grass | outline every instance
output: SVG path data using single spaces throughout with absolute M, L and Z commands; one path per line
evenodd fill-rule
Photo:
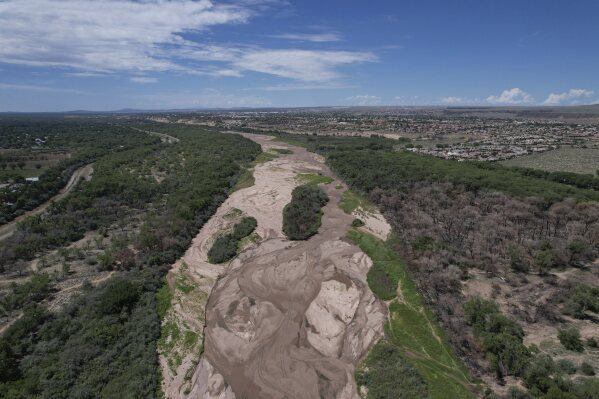
M 156 297 L 156 302 L 157 312 L 161 320 L 163 319 L 170 308 L 171 304 L 172 296 L 168 285 L 166 282 L 163 286 L 157 290 Z
M 595 174 L 599 168 L 599 149 L 587 148 L 580 148 L 564 147 L 542 153 L 537 153 L 500 162 L 506 166 L 517 166 L 543 170 L 553 172 L 560 171 L 587 174 Z
M 270 152 L 261 152 L 256 158 L 254 162 L 255 165 L 268 162 L 278 158 L 278 155 Z
M 255 185 L 255 180 L 252 169 L 246 169 L 242 175 L 239 178 L 237 182 L 232 189 L 232 192 L 238 191 L 238 190 L 251 187 Z
M 177 289 L 185 294 L 189 294 L 190 292 L 194 290 L 195 286 L 187 283 L 185 278 L 181 276 L 181 278 L 178 276 L 176 280 L 176 289 Z
M 240 240 L 239 244 L 238 245 L 238 250 L 240 251 L 255 243 L 259 242 L 261 239 L 260 235 L 255 232 L 247 236 Z
M 366 212 L 370 212 L 373 208 L 365 198 L 358 194 L 350 190 L 348 190 L 343 193 L 339 206 L 345 213 L 350 214 L 355 210 L 360 207 Z
M 426 309 L 415 285 L 398 255 L 384 242 L 367 233 L 352 229 L 348 234 L 348 238 L 357 244 L 373 261 L 373 265 L 368 274 L 368 282 L 372 291 L 382 299 L 392 300 L 389 309 L 389 320 L 385 328 L 388 340 L 400 350 L 402 355 L 412 366 L 416 368 L 426 381 L 431 399 L 475 398 L 470 389 L 473 385 L 466 369 L 455 356 L 444 335 L 431 313 Z M 400 297 L 398 295 L 394 287 L 399 287 Z
M 290 136 L 274 136 L 276 137 L 272 140 L 286 143 L 291 145 L 295 145 L 295 146 L 307 148 L 308 146 L 307 141 L 306 143 L 305 138 L 300 139 L 296 139 Z
M 296 176 L 296 179 L 302 184 L 318 185 L 319 184 L 329 184 L 334 181 L 331 177 L 325 176 L 319 174 L 311 173 L 301 173 Z

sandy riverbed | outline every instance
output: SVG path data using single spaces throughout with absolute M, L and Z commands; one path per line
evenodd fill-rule
M 194 296 L 204 303 L 188 304 L 185 298 L 177 298 L 172 309 L 176 316 L 204 337 L 203 353 L 200 359 L 191 352 L 174 373 L 162 355 L 165 394 L 170 398 L 358 398 L 354 377 L 355 366 L 375 341 L 382 336 L 386 312 L 385 305 L 375 298 L 366 282 L 366 274 L 372 263 L 357 247 L 343 239 L 354 217 L 343 212 L 338 205 L 344 186 L 337 181 L 323 187 L 331 199 L 325 208 L 320 232 L 307 241 L 289 242 L 282 233 L 282 209 L 289 201 L 298 173 L 313 172 L 334 177 L 320 158 L 301 148 L 273 141 L 267 136 L 244 134 L 267 150 L 272 147 L 289 148 L 294 152 L 254 167 L 255 185 L 232 194 L 200 232 L 181 261 L 176 264 L 169 278 L 180 271 L 184 260 L 186 274 L 205 295 Z M 227 216 L 235 208 L 257 219 L 261 240 L 244 251 L 228 265 L 210 265 L 206 255 L 214 238 L 228 223 Z M 196 310 L 205 304 L 205 314 Z

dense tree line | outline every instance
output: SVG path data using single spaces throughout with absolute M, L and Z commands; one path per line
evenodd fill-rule
M 232 231 L 224 234 L 217 238 L 208 252 L 208 258 L 211 263 L 216 264 L 228 261 L 234 258 L 237 254 L 241 240 L 251 234 L 257 226 L 257 222 L 255 218 L 251 217 L 246 217 L 234 225 Z
M 331 153 L 327 160 L 334 170 L 349 184 L 365 192 L 378 188 L 386 190 L 405 191 L 418 182 L 448 182 L 463 186 L 469 191 L 499 191 L 517 197 L 540 197 L 548 204 L 570 197 L 580 200 L 599 200 L 599 192 L 593 190 L 577 188 L 566 184 L 554 182 L 543 178 L 524 175 L 515 170 L 498 165 L 490 169 L 486 164 L 451 161 L 407 152 L 363 151 L 342 151 Z
M 140 149 L 149 152 L 139 159 L 129 157 L 129 163 L 123 159 L 121 167 L 112 169 L 116 175 L 100 166 L 98 180 L 95 175 L 89 186 L 83 185 L 76 195 L 33 224 L 46 226 L 37 234 L 48 238 L 61 229 L 80 225 L 68 215 L 74 210 L 80 217 L 89 213 L 94 218 L 96 201 L 113 201 L 112 209 L 126 208 L 128 202 L 145 210 L 144 222 L 140 232 L 122 247 L 134 246 L 135 250 L 127 268 L 120 268 L 119 275 L 94 288 L 87 284 L 82 295 L 56 314 L 47 313 L 41 306 L 31 304 L 23 308 L 23 316 L 12 325 L 0 339 L 0 397 L 21 398 L 128 398 L 135 397 L 152 398 L 158 396 L 159 376 L 156 345 L 160 332 L 160 322 L 155 296 L 170 265 L 182 255 L 199 229 L 222 203 L 242 172 L 240 165 L 251 162 L 260 151 L 259 145 L 239 136 L 220 134 L 198 128 L 178 129 L 176 135 L 181 141 L 176 144 Z M 156 165 L 166 158 L 167 177 L 159 184 L 147 186 L 127 180 L 120 182 L 129 172 L 141 183 L 146 178 L 139 172 L 153 153 Z M 51 227 L 44 225 L 45 220 L 63 220 L 70 220 L 51 231 Z M 93 229 L 89 219 L 81 228 Z M 113 166 L 119 159 L 110 159 L 106 166 Z M 19 240 L 8 243 L 9 248 L 19 244 Z M 102 222 L 104 215 L 93 220 Z M 133 188 L 124 187 L 132 182 Z
M 307 239 L 318 232 L 321 224 L 322 207 L 329 201 L 328 197 L 324 191 L 316 185 L 307 184 L 296 187 L 292 192 L 292 198 L 289 204 L 286 205 L 283 211 L 283 231 L 290 240 L 303 240 Z
M 70 152 L 71 156 L 44 171 L 37 182 L 26 182 L 24 178 L 15 177 L 11 183 L 0 190 L 0 224 L 6 223 L 46 201 L 58 193 L 67 183 L 72 174 L 77 168 L 94 161 L 109 153 L 117 151 L 125 151 L 141 146 L 159 142 L 159 138 L 118 125 L 113 121 L 93 120 L 82 118 L 67 119 L 61 118 L 14 118 L 0 118 L 0 148 L 22 148 L 35 145 L 35 138 L 44 138 L 44 148 L 57 149 Z
M 599 201 L 599 178 L 587 175 L 565 172 L 548 172 L 526 168 L 510 167 L 488 162 L 459 162 L 399 150 L 399 141 L 375 135 L 368 137 L 350 137 L 294 135 L 274 132 L 281 139 L 325 155 L 330 166 L 350 185 L 363 192 L 368 192 L 375 188 L 394 190 L 404 190 L 419 182 L 449 182 L 464 186 L 471 191 L 499 191 L 518 197 L 540 196 L 549 204 L 567 197 L 583 200 Z

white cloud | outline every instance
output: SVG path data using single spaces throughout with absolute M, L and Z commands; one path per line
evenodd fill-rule
M 467 100 L 461 97 L 449 96 L 450 97 L 445 97 L 441 99 L 442 104 L 443 103 L 450 104 L 459 104 L 467 102 Z
M 144 84 L 158 83 L 158 79 L 153 77 L 149 77 L 137 76 L 135 77 L 131 77 L 130 80 L 135 83 Z
M 199 33 L 218 25 L 247 23 L 251 17 L 276 3 L 272 0 L 238 0 L 224 4 L 205 0 L 78 0 L 0 0 L 0 62 L 23 65 L 68 68 L 80 73 L 108 73 L 120 72 L 169 71 L 216 76 L 242 76 L 244 71 L 254 71 L 302 81 L 321 82 L 339 77 L 338 67 L 359 62 L 374 61 L 377 57 L 366 52 L 283 49 L 273 50 L 242 45 L 226 46 L 200 42 Z M 335 34 L 293 35 L 295 39 L 315 42 L 336 39 Z
M 66 93 L 73 94 L 87 94 L 87 93 L 76 89 L 60 88 L 46 86 L 32 85 L 14 84 L 4 83 L 0 83 L 0 90 L 12 90 L 23 91 L 46 92 Z
M 364 52 L 332 51 L 327 51 L 292 49 L 284 50 L 251 50 L 243 54 L 239 59 L 235 60 L 233 64 L 241 69 L 265 73 L 282 77 L 309 82 L 313 82 L 333 80 L 341 76 L 334 68 L 340 66 L 360 62 L 371 62 L 377 59 L 372 53 Z
M 299 34 L 290 33 L 286 34 L 276 35 L 270 36 L 276 38 L 297 41 L 313 42 L 317 43 L 324 42 L 333 42 L 341 40 L 341 36 L 336 33 L 309 33 Z
M 586 98 L 591 97 L 594 93 L 593 91 L 584 89 L 570 89 L 569 91 L 561 93 L 551 93 L 544 102 L 543 104 L 548 105 L 557 105 L 567 103 L 575 103 L 577 99 Z
M 360 105 L 364 106 L 369 105 L 376 105 L 380 104 L 381 100 L 381 98 L 377 96 L 371 95 L 354 95 L 356 96 L 352 96 L 345 98 L 345 101 L 355 105 Z
M 180 0 L 174 1 L 152 0 L 137 1 L 129 0 L 76 1 L 68 0 L 9 0 L 0 2 L 0 61 L 18 64 L 70 67 L 92 71 L 139 70 L 162 70 L 179 69 L 171 60 L 160 56 L 164 51 L 187 44 L 181 34 L 201 31 L 216 25 L 246 22 L 252 14 L 247 8 L 230 5 L 215 5 L 207 0 Z
M 519 88 L 514 88 L 509 90 L 505 90 L 498 96 L 494 96 L 492 95 L 487 98 L 487 101 L 491 103 L 504 104 L 524 104 L 531 103 L 535 100 L 531 95 L 525 92 Z

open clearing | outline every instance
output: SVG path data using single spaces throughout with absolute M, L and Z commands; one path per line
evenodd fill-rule
M 561 171 L 588 174 L 595 174 L 599 168 L 599 149 L 591 148 L 581 148 L 564 147 L 542 153 L 533 154 L 500 162 L 507 166 L 517 166 L 544 170 L 554 172 Z

